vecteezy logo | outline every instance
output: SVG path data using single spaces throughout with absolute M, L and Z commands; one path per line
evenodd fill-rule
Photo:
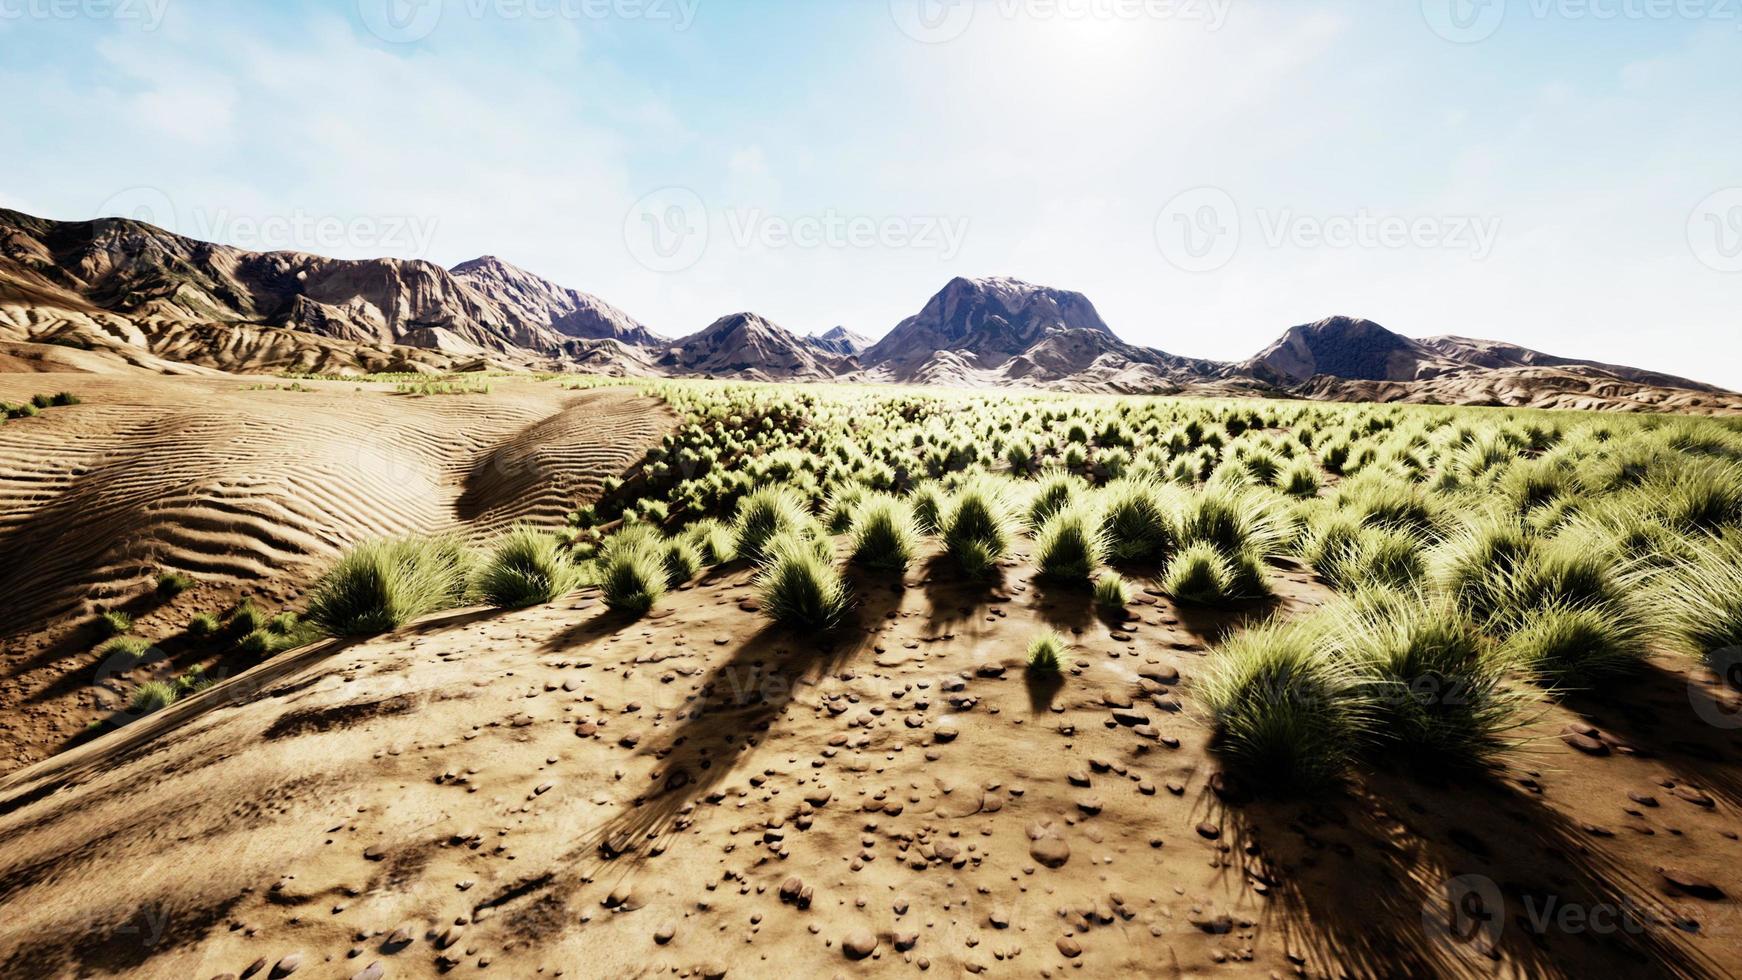
M 688 188 L 665 187 L 646 194 L 633 204 L 626 215 L 623 228 L 625 243 L 631 255 L 642 265 L 652 271 L 664 273 L 678 272 L 690 267 L 700 260 L 707 248 L 709 231 L 707 210 L 700 196 Z
M 140 186 L 122 190 L 112 195 L 99 204 L 95 213 L 99 217 L 115 217 L 129 219 L 153 225 L 168 231 L 177 232 L 178 219 L 174 205 L 168 194 L 157 188 Z
M 1742 187 L 1733 187 L 1714 192 L 1697 205 L 1688 219 L 1687 233 L 1690 247 L 1698 260 L 1711 269 L 1722 272 L 1742 272 Z
M 1428 25 L 1438 36 L 1453 43 L 1468 44 L 1480 42 L 1492 36 L 1499 28 L 1505 17 L 1505 0 L 1422 0 L 1422 13 Z
M 1483 875 L 1467 874 L 1451 878 L 1442 883 L 1441 892 L 1424 899 L 1422 906 L 1422 924 L 1432 940 L 1454 950 L 1487 956 L 1497 949 L 1504 923 L 1504 898 L 1495 882 Z
M 973 0 L 890 0 L 890 9 L 893 20 L 901 32 L 916 41 L 931 44 L 942 43 L 955 39 L 966 31 L 973 17 Z
M 357 0 L 359 14 L 368 30 L 383 41 L 390 43 L 412 43 L 429 36 L 439 23 L 442 15 L 442 0 Z
M 1240 245 L 1242 228 L 1239 211 L 1231 195 L 1218 187 L 1201 187 L 1181 192 L 1164 205 L 1155 219 L 1154 234 L 1158 249 L 1169 263 L 1186 272 L 1207 272 L 1220 268 L 1232 260 Z
M 1707 666 L 1718 676 L 1720 697 L 1728 691 L 1731 700 L 1722 700 L 1707 691 L 1698 673 L 1691 674 L 1688 686 L 1688 694 L 1693 711 L 1702 721 L 1716 728 L 1731 730 L 1742 728 L 1742 711 L 1734 697 L 1734 692 L 1742 690 L 1742 646 L 1731 646 L 1712 651 L 1706 658 Z

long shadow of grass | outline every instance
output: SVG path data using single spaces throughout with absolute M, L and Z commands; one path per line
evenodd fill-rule
M 678 715 L 678 724 L 663 740 L 638 748 L 640 753 L 659 760 L 655 788 L 583 835 L 580 844 L 564 858 L 586 868 L 581 877 L 589 881 L 609 862 L 618 862 L 624 876 L 661 849 L 656 843 L 686 822 L 691 803 L 715 792 L 733 769 L 736 756 L 754 749 L 762 736 L 787 709 L 799 688 L 837 670 L 860 646 L 838 636 L 819 645 L 818 638 L 800 636 L 768 626 L 736 647 L 726 661 L 717 665 L 703 678 L 696 699 Z
M 1589 689 L 1561 692 L 1561 704 L 1589 720 L 1593 726 L 1664 764 L 1686 785 L 1697 787 L 1733 807 L 1742 808 L 1742 757 L 1738 756 L 1737 728 L 1742 728 L 1742 716 L 1718 701 L 1709 687 L 1656 663 L 1647 663 L 1629 675 Z
M 592 881 L 613 864 L 612 878 L 622 878 L 662 849 L 664 840 L 688 823 L 694 802 L 713 795 L 734 768 L 735 757 L 753 750 L 789 707 L 800 689 L 836 672 L 869 650 L 886 615 L 899 606 L 905 594 L 889 577 L 857 572 L 848 575 L 858 602 L 849 620 L 827 634 L 808 634 L 766 624 L 704 675 L 693 700 L 676 716 L 677 726 L 662 740 L 638 747 L 638 753 L 658 760 L 655 787 L 585 834 L 563 862 L 577 866 L 582 881 Z
M 1537 798 L 1509 785 L 1496 773 L 1466 774 L 1442 783 L 1383 769 L 1369 773 L 1347 794 L 1310 803 L 1226 800 L 1206 791 L 1198 807 L 1224 829 L 1230 872 L 1264 884 L 1269 897 L 1263 921 L 1281 933 L 1291 956 L 1314 973 L 1363 977 L 1490 975 L 1505 973 L 1535 977 L 1649 976 L 1698 977 L 1726 975 L 1722 968 L 1688 943 L 1670 910 L 1601 848 L 1589 832 Z
M 1006 586 L 1007 570 L 1000 564 L 989 574 L 978 577 L 966 576 L 947 554 L 938 554 L 926 560 L 922 565 L 924 582 L 923 587 L 927 602 L 926 629 L 933 633 L 949 630 L 972 620 L 979 610 L 994 602 L 1008 598 Z

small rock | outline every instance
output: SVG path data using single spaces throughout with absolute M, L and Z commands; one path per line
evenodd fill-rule
M 1658 872 L 1662 878 L 1676 889 L 1688 895 L 1698 898 L 1710 900 L 1721 900 L 1725 894 L 1720 887 L 1708 880 L 1681 869 L 1667 868 L 1659 868 Z
M 861 928 L 853 931 L 842 941 L 842 950 L 848 958 L 856 960 L 863 959 L 875 952 L 879 945 L 879 940 L 876 934 L 868 929 Z

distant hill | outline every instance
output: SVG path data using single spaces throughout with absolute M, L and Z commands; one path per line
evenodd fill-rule
M 299 252 L 254 252 L 198 241 L 129 219 L 60 222 L 0 209 L 0 369 L 361 373 L 380 371 L 442 372 L 490 367 L 625 375 L 702 376 L 774 380 L 892 382 L 974 387 L 1010 386 L 1130 393 L 1232 395 L 1679 411 L 1742 411 L 1742 396 L 1669 374 L 1538 352 L 1512 344 L 1454 336 L 1413 339 L 1366 319 L 1338 315 L 1290 328 L 1255 356 L 1235 363 L 1187 357 L 1122 341 L 1084 294 L 1003 277 L 955 278 L 875 343 L 841 326 L 816 335 L 800 336 L 750 312 L 731 314 L 688 336 L 670 341 L 599 297 L 563 286 L 489 255 L 445 269 L 431 262 L 390 258 L 345 261 Z

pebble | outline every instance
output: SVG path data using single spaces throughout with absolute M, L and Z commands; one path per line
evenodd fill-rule
M 863 959 L 873 954 L 879 946 L 879 940 L 876 934 L 868 929 L 861 928 L 849 933 L 842 941 L 843 952 L 851 959 Z

